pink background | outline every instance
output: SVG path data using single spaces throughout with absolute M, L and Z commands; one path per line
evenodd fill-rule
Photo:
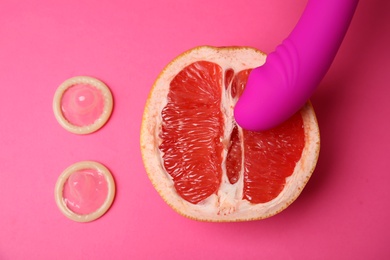
M 0 16 L 0 259 L 284 259 L 390 259 L 389 239 L 390 227 L 390 157 L 390 109 L 389 0 L 361 0 L 349 31 L 333 65 L 312 100 L 318 116 L 322 137 L 322 148 L 317 169 L 299 199 L 281 214 L 262 221 L 243 223 L 201 223 L 181 217 L 165 204 L 149 182 L 142 163 L 139 146 L 139 133 L 144 104 L 151 86 L 162 68 L 173 58 L 185 50 L 200 45 L 250 45 L 269 52 L 289 34 L 303 10 L 307 0 L 213 0 L 181 1 L 177 0 L 131 1 L 106 0 L 98 1 L 23 1 L 1 0 Z M 54 201 L 54 185 L 61 172 L 71 164 L 82 160 L 96 160 L 110 168 L 117 182 L 117 194 L 112 208 L 100 220 L 85 224 L 73 222 L 61 214 Z M 68 78 L 77 75 L 87 75 L 99 78 L 110 86 L 115 100 L 115 106 L 111 119 L 102 130 L 87 136 L 79 136 L 66 132 L 55 120 L 52 110 L 52 99 L 57 86 Z

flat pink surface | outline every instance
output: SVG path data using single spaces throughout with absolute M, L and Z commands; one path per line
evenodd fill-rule
M 177 0 L 133 1 L 118 0 L 88 1 L 20 1 L 2 0 L 0 12 L 0 237 L 0 259 L 365 259 L 390 259 L 389 239 L 390 225 L 390 157 L 390 88 L 389 21 L 390 0 L 361 0 L 350 29 L 334 63 L 312 100 L 318 116 L 322 137 L 322 148 L 317 169 L 299 199 L 281 214 L 262 221 L 243 223 L 201 223 L 181 217 L 165 204 L 151 185 L 143 167 L 139 146 L 139 134 L 143 108 L 149 91 L 157 75 L 170 60 L 185 50 L 200 45 L 250 45 L 269 52 L 288 35 L 303 11 L 307 0 L 301 0 L 181 1 Z M 83 160 L 95 160 L 104 164 L 111 170 L 117 185 L 117 194 L 112 208 L 100 219 L 91 223 L 75 223 L 61 214 L 54 201 L 54 185 L 60 173 L 71 164 Z M 78 136 L 65 131 L 56 121 L 52 109 L 52 99 L 57 86 L 67 79 L 79 75 L 87 75 L 99 78 L 111 88 L 115 103 L 112 117 L 104 128 L 92 135 Z

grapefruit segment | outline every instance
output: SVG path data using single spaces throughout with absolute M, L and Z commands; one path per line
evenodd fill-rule
M 286 182 L 286 178 L 290 176 L 293 172 L 296 164 L 300 159 L 305 143 L 302 116 L 298 113 L 292 117 L 281 125 L 271 130 L 263 132 L 254 132 L 244 130 L 245 160 L 244 185 L 244 198 L 253 203 L 264 203 L 270 201 L 279 195 L 283 189 Z
M 222 162 L 222 145 L 220 141 L 222 134 L 223 118 L 220 110 L 221 104 L 221 68 L 215 64 L 206 62 L 196 62 L 183 69 L 171 82 L 168 97 L 168 103 L 162 111 L 162 130 L 160 135 L 162 142 L 159 148 L 163 155 L 164 167 L 173 179 L 176 190 L 183 198 L 192 203 L 197 203 L 215 193 L 219 187 L 222 171 L 220 166 Z
M 243 157 L 242 152 L 241 141 L 239 135 L 238 127 L 234 125 L 230 138 L 230 144 L 228 150 L 228 152 L 226 158 L 226 173 L 230 183 L 235 184 L 238 180 L 242 170 L 242 159 Z

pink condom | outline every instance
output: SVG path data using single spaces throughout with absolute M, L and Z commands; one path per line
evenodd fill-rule
M 60 85 L 55 94 L 53 104 L 54 113 L 57 120 L 66 130 L 76 134 L 87 134 L 98 130 L 106 123 L 110 116 L 112 111 L 113 102 L 111 93 L 108 87 L 102 82 L 94 78 L 83 76 L 78 76 L 67 80 Z
M 65 170 L 60 176 L 56 184 L 55 191 L 55 198 L 57 205 L 63 214 L 74 221 L 83 222 L 87 222 L 92 221 L 100 217 L 108 210 L 112 203 L 115 195 L 115 184 L 112 175 L 106 167 L 96 162 L 90 161 L 84 161 L 72 165 Z

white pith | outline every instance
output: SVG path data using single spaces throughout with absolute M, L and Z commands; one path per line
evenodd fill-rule
M 284 189 L 276 198 L 269 202 L 261 204 L 254 204 L 242 199 L 243 189 L 243 174 L 240 174 L 239 180 L 235 184 L 231 185 L 226 175 L 225 159 L 222 165 L 223 172 L 222 177 L 222 182 L 217 194 L 213 195 L 197 204 L 193 204 L 183 199 L 176 193 L 172 179 L 163 167 L 162 157 L 158 148 L 160 143 L 159 136 L 162 121 L 161 112 L 167 102 L 167 97 L 169 90 L 169 82 L 186 66 L 196 61 L 204 60 L 217 63 L 224 70 L 231 68 L 236 73 L 243 70 L 260 66 L 264 64 L 266 55 L 252 48 L 226 48 L 200 47 L 183 54 L 169 64 L 157 80 L 146 104 L 141 131 L 141 149 L 146 171 L 155 188 L 168 204 L 181 214 L 190 218 L 205 221 L 241 221 L 266 218 L 283 210 L 296 199 L 309 179 L 317 161 L 319 149 L 319 131 L 313 109 L 309 103 L 301 111 L 303 117 L 306 143 L 302 155 L 301 160 L 297 163 L 293 174 L 288 178 Z M 225 112 L 225 124 L 224 135 L 221 139 L 222 143 L 230 137 L 233 126 L 233 109 L 235 102 L 223 87 L 222 104 L 221 110 Z M 227 157 L 227 148 L 223 152 L 223 159 Z M 240 127 L 239 133 L 242 134 Z

